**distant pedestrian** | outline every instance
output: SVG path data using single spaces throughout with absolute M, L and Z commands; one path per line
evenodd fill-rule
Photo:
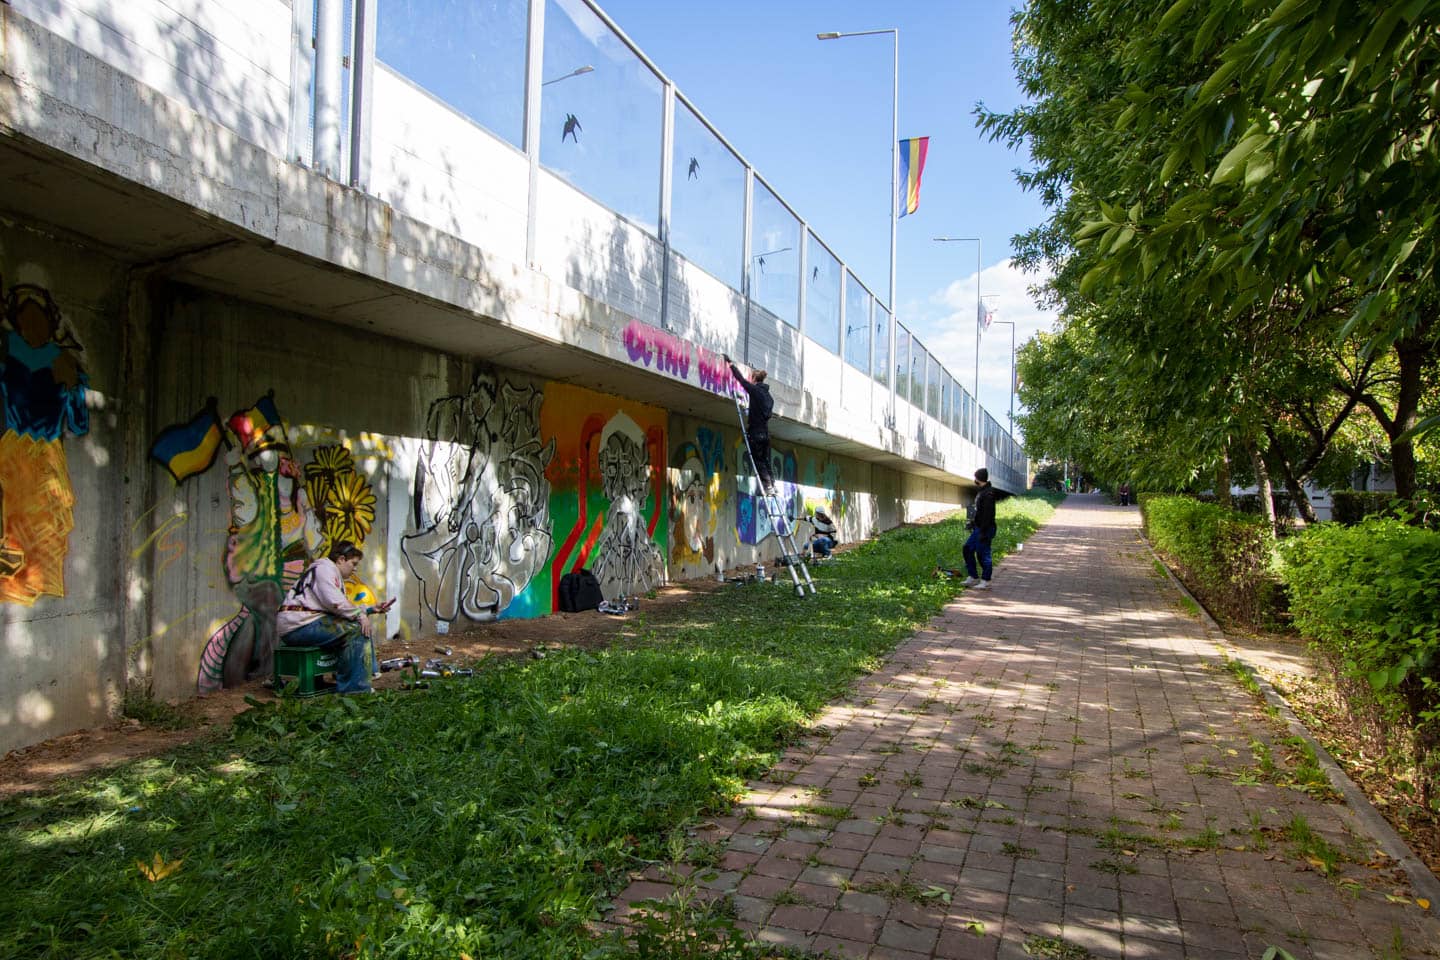
M 1129 483 L 1126 482 L 1120 485 L 1118 492 L 1121 506 L 1130 506 L 1131 490 Z
M 729 364 L 732 374 L 748 395 L 748 413 L 746 430 L 749 448 L 758 478 L 761 482 L 764 495 L 774 495 L 773 480 L 770 458 L 770 443 L 768 424 L 773 412 L 773 400 L 766 379 L 767 373 L 764 369 L 753 372 L 753 379 L 747 380 L 729 356 L 722 354 L 723 359 Z
M 990 589 L 993 571 L 992 560 L 992 542 L 997 532 L 996 513 L 996 492 L 988 479 L 988 470 L 982 467 L 975 471 L 974 478 L 979 486 L 973 501 L 973 516 L 970 522 L 971 532 L 963 548 L 964 559 L 969 578 L 963 583 L 968 587 L 985 590 Z

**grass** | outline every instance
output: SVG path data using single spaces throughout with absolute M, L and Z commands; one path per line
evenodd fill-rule
M 601 917 L 633 867 L 665 858 L 670 832 L 730 808 L 747 778 L 760 777 L 819 710 L 956 594 L 954 582 L 931 577 L 935 556 L 958 556 L 967 531 L 956 521 L 892 531 L 816 570 L 820 593 L 801 602 L 782 590 L 725 591 L 696 598 L 664 624 L 651 620 L 638 640 L 600 652 L 555 651 L 543 659 L 494 663 L 468 679 L 406 694 L 266 703 L 238 717 L 228 736 L 0 804 L 0 924 L 0 957 L 455 957 L 580 958 L 597 946 L 585 924 Z M 1039 499 L 1011 498 L 1000 505 L 996 553 L 1005 554 L 1054 509 Z

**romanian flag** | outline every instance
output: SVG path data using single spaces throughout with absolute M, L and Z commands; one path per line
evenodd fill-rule
M 929 136 L 899 140 L 899 149 L 901 201 L 899 205 L 899 217 L 918 210 L 921 180 L 928 150 Z
M 274 391 L 272 390 L 257 400 L 252 408 L 235 413 L 229 418 L 228 425 L 240 440 L 243 451 L 250 453 L 284 445 L 283 428 L 280 415 L 274 401 Z
M 213 462 L 224 438 L 223 428 L 218 414 L 216 397 L 207 399 L 206 407 L 188 422 L 171 426 L 162 430 L 152 445 L 150 455 L 170 472 L 177 484 L 208 469 Z

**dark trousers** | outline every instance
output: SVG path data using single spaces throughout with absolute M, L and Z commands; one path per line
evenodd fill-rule
M 757 476 L 761 482 L 764 494 L 773 491 L 773 479 L 770 458 L 770 439 L 767 432 L 749 432 L 748 437 L 749 449 Z
M 993 571 L 992 564 L 991 542 L 993 538 L 993 531 L 982 531 L 978 529 L 972 531 L 963 548 L 964 560 L 969 577 L 978 577 L 986 581 L 991 580 Z

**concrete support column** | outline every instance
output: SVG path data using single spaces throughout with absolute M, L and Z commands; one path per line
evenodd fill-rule
M 116 536 L 120 628 L 105 649 L 102 673 L 108 701 L 115 686 L 114 702 L 106 704 L 109 715 L 118 716 L 125 694 L 119 683 L 141 695 L 150 695 L 153 679 L 153 661 L 146 640 L 151 632 L 152 615 L 151 564 L 153 551 L 131 554 L 131 543 L 144 543 L 153 522 L 149 517 L 154 504 L 153 469 L 148 454 L 155 433 L 154 359 L 155 341 L 154 268 L 144 267 L 130 271 L 127 285 L 121 341 L 124 394 L 120 411 L 123 434 L 121 482 L 116 491 L 115 515 L 120 518 L 119 531 L 130 531 L 130 537 Z

